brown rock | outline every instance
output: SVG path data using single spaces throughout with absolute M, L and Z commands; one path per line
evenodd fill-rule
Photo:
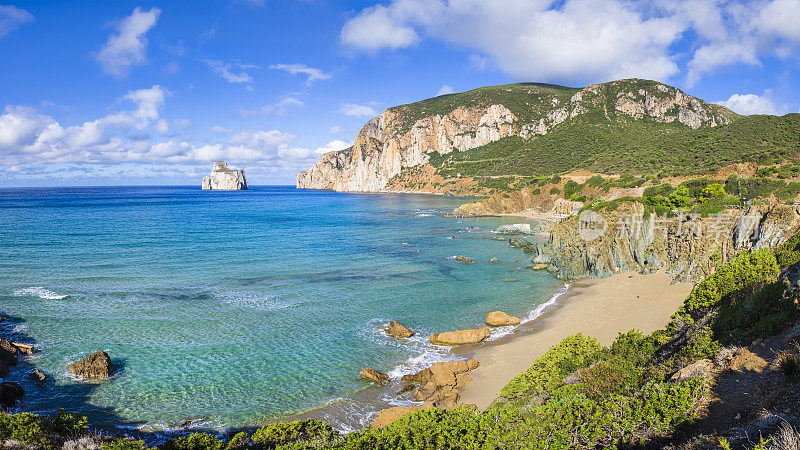
M 360 376 L 365 379 L 373 382 L 381 386 L 388 383 L 389 378 L 387 374 L 382 373 L 368 367 L 366 367 L 360 371 Z
M 490 263 L 497 263 L 499 262 L 498 258 L 494 257 L 489 260 Z
M 460 256 L 456 256 L 452 259 L 454 259 L 461 262 L 465 264 L 471 264 L 473 261 L 473 259 L 468 257 L 459 255 Z
M 10 382 L 0 383 L 0 405 L 6 409 L 14 407 L 17 400 L 19 400 L 24 397 L 24 390 L 18 383 Z
M 371 425 L 374 428 L 381 428 L 386 426 L 398 419 L 412 412 L 427 409 L 434 407 L 432 403 L 425 402 L 422 406 L 400 407 L 392 407 L 379 411 L 378 416 L 373 421 Z
M 439 345 L 459 345 L 480 342 L 490 336 L 490 331 L 488 327 L 485 327 L 480 329 L 460 330 L 450 332 L 438 333 L 434 333 L 430 335 L 429 340 L 432 344 Z
M 683 382 L 691 379 L 700 377 L 705 378 L 711 378 L 715 364 L 710 359 L 702 359 L 681 369 L 672 376 L 670 380 L 672 382 Z
M 451 394 L 444 397 L 436 402 L 436 406 L 445 409 L 452 409 L 456 407 L 460 399 L 460 394 L 454 390 Z
M 496 327 L 503 326 L 510 326 L 508 325 L 516 326 L 520 324 L 520 318 L 511 316 L 501 311 L 495 311 L 487 314 L 486 319 L 486 323 L 490 326 Z
M 434 363 L 429 369 L 433 375 L 443 373 L 452 373 L 450 374 L 464 373 L 478 367 L 479 363 L 475 360 L 469 360 L 467 361 L 461 360 L 449 361 Z
M 385 333 L 390 336 L 395 338 L 404 339 L 413 336 L 415 333 L 396 320 L 391 321 L 385 329 Z
M 0 359 L 4 362 L 9 365 L 16 365 L 18 361 L 17 348 L 13 346 L 13 344 L 4 338 L 0 338 Z
M 424 401 L 430 398 L 435 394 L 437 390 L 437 385 L 431 381 L 426 383 L 415 391 L 414 390 L 413 397 L 415 401 Z
M 40 385 L 40 386 L 44 384 L 46 380 L 46 376 L 37 369 L 36 368 L 33 372 L 29 373 L 28 378 Z
M 10 342 L 12 346 L 16 348 L 18 352 L 23 354 L 32 355 L 34 352 L 34 346 L 29 344 L 25 344 L 14 342 Z
M 69 365 L 69 371 L 73 374 L 88 379 L 97 379 L 110 377 L 114 370 L 114 366 L 111 361 L 109 356 L 103 351 L 99 350 L 85 358 Z
M 429 382 L 432 376 L 432 372 L 428 369 L 424 369 L 414 374 L 406 374 L 401 377 L 401 381 L 405 382 L 414 383 L 419 383 L 423 384 Z
M 398 391 L 397 395 L 401 395 L 412 391 L 416 389 L 416 385 L 409 383 L 402 386 L 402 388 Z
M 473 378 L 466 374 L 457 374 L 456 377 L 456 388 L 461 388 L 466 386 L 472 383 L 473 382 Z
M 539 270 L 543 270 L 547 268 L 549 264 L 539 263 L 534 265 L 531 268 L 536 271 Z

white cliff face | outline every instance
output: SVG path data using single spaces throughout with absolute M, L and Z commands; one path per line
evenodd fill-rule
M 676 121 L 695 129 L 701 126 L 715 126 L 730 122 L 726 116 L 710 109 L 705 103 L 674 88 L 659 83 L 647 90 L 635 87 L 638 80 L 624 80 L 601 85 L 593 85 L 577 91 L 567 100 L 562 101 L 551 95 L 540 95 L 535 103 L 528 103 L 535 120 L 523 122 L 508 107 L 498 103 L 472 107 L 458 106 L 446 114 L 436 114 L 421 118 L 409 126 L 403 122 L 403 107 L 387 109 L 367 123 L 357 135 L 353 147 L 339 152 L 331 152 L 321 156 L 315 165 L 297 176 L 297 188 L 369 192 L 381 191 L 403 168 L 424 165 L 429 161 L 429 154 L 435 152 L 442 154 L 473 149 L 510 136 L 518 136 L 528 139 L 548 133 L 553 127 L 592 110 L 603 110 L 606 116 L 617 113 L 638 119 L 647 118 L 659 122 L 670 123 Z M 606 99 L 609 94 L 617 98 Z
M 203 178 L 202 185 L 202 190 L 246 190 L 248 187 L 244 172 L 244 169 L 230 169 L 225 161 L 218 161 L 214 163 L 211 174 Z

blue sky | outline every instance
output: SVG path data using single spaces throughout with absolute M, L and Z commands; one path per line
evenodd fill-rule
M 250 184 L 293 184 L 296 173 L 312 164 L 321 153 L 349 146 L 362 125 L 385 108 L 450 92 L 519 81 L 537 81 L 579 86 L 628 77 L 651 78 L 671 84 L 708 101 L 721 102 L 737 112 L 783 114 L 800 110 L 800 0 L 727 1 L 699 0 L 690 2 L 598 0 L 413 0 L 359 1 L 291 0 L 219 0 L 188 2 L 70 1 L 25 1 L 5 3 L 0 4 L 0 186 L 143 184 L 197 184 L 216 159 L 225 159 L 234 167 L 246 167 Z

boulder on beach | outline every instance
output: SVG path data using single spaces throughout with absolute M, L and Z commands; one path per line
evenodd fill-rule
M 490 331 L 488 327 L 478 329 L 458 330 L 449 332 L 437 333 L 432 333 L 429 338 L 429 342 L 436 345 L 447 345 L 452 346 L 457 345 L 477 343 L 482 341 L 490 336 Z
M 18 361 L 17 348 L 10 342 L 4 338 L 0 338 L 0 361 L 1 361 L 8 365 L 16 365 Z
M 41 372 L 37 369 L 36 368 L 33 372 L 29 373 L 28 378 L 36 383 L 41 386 L 44 385 L 44 384 L 46 380 L 46 376 Z
M 69 371 L 74 375 L 87 379 L 96 379 L 109 378 L 114 371 L 114 367 L 108 354 L 100 350 L 85 358 L 69 365 Z
M 413 400 L 432 404 L 436 407 L 448 409 L 453 408 L 458 404 L 460 397 L 457 389 L 466 386 L 474 380 L 465 373 L 480 367 L 477 360 L 438 362 L 416 374 L 404 377 L 404 381 L 413 381 L 422 384 L 412 394 Z
M 387 384 L 389 379 L 388 375 L 377 371 L 369 367 L 366 367 L 360 371 L 360 376 L 365 379 L 373 382 L 380 386 Z
M 387 335 L 393 337 L 400 339 L 404 339 L 412 336 L 416 333 L 411 330 L 396 320 L 393 320 L 386 326 L 384 330 Z
M 458 256 L 453 257 L 453 259 L 461 262 L 465 264 L 469 264 L 473 262 L 473 259 L 465 256 L 458 255 Z
M 7 409 L 14 407 L 16 402 L 24 397 L 25 394 L 23 388 L 18 383 L 12 382 L 4 382 L 0 384 L 0 406 Z
M 512 237 L 508 241 L 510 246 L 518 248 L 526 248 L 524 247 L 534 246 L 531 242 L 524 239 Z
M 508 326 L 516 326 L 520 324 L 520 319 L 517 317 L 511 316 L 501 311 L 495 311 L 487 314 L 486 319 L 486 324 L 493 327 Z

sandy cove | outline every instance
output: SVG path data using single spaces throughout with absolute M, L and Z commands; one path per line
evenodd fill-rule
M 649 275 L 619 274 L 609 278 L 598 280 L 584 279 L 573 283 L 569 291 L 560 297 L 556 305 L 537 319 L 522 325 L 511 335 L 470 350 L 471 357 L 480 361 L 480 367 L 470 372 L 474 382 L 460 390 L 462 404 L 475 404 L 481 409 L 487 408 L 511 379 L 529 368 L 539 356 L 566 337 L 579 332 L 597 338 L 602 345 L 610 345 L 619 333 L 635 329 L 648 333 L 665 326 L 671 316 L 683 302 L 694 286 L 688 283 L 670 284 L 670 276 L 661 272 Z

